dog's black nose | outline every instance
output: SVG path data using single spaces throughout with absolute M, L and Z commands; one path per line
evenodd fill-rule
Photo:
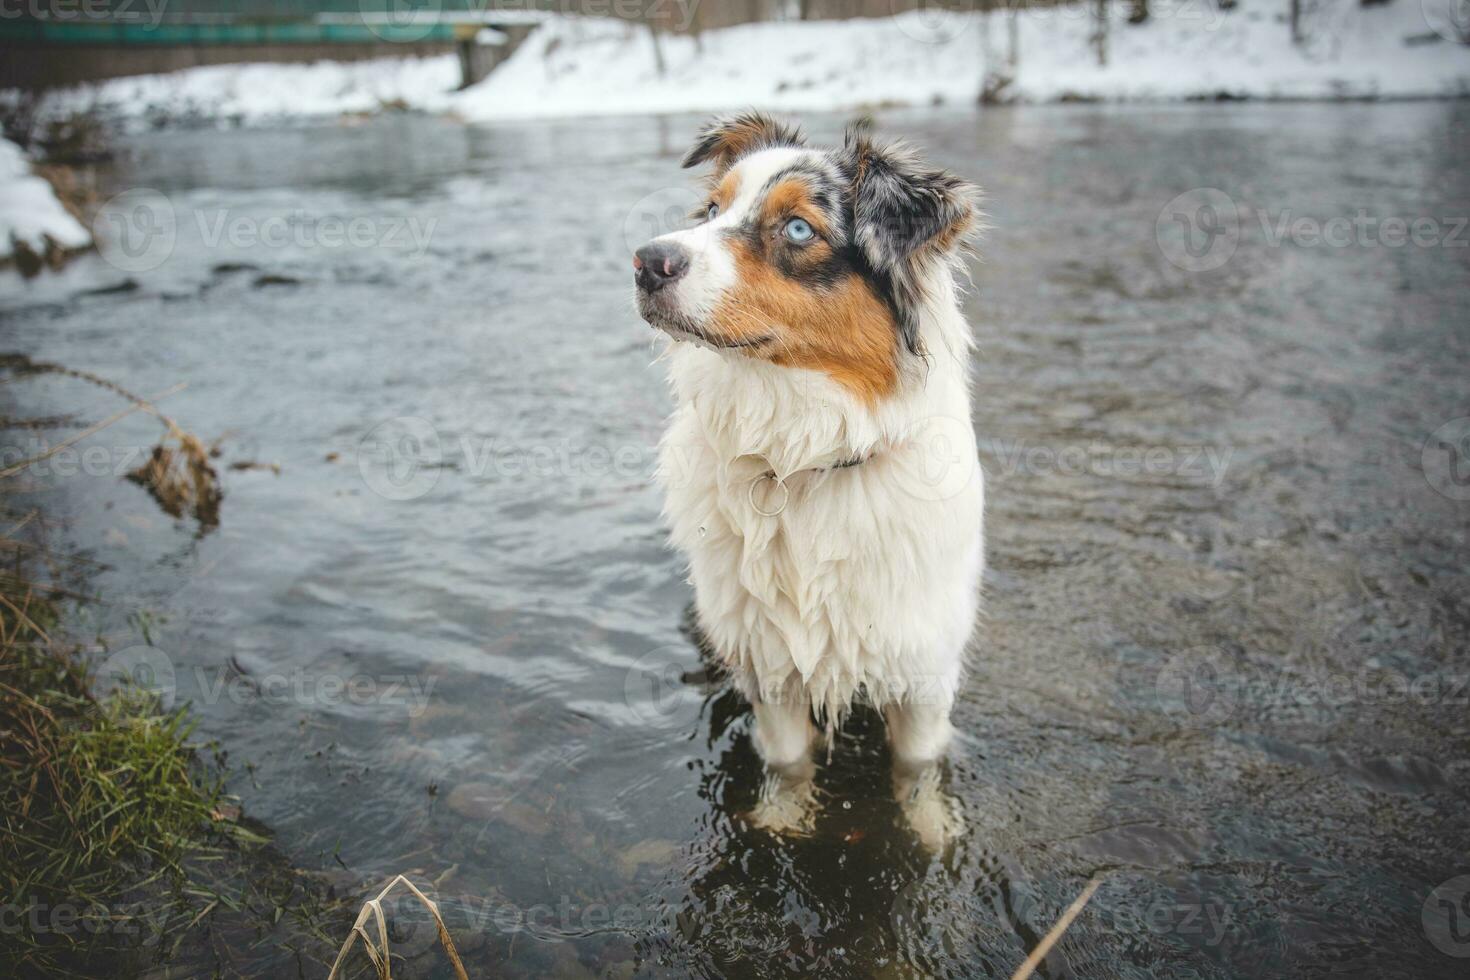
M 635 280 L 639 288 L 652 293 L 679 279 L 689 268 L 689 254 L 676 243 L 656 241 L 647 244 L 637 250 L 634 257 Z

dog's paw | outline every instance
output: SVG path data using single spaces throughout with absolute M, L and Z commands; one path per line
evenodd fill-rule
M 907 822 L 924 847 L 932 854 L 942 854 L 967 830 L 960 802 L 944 791 L 936 771 L 923 777 L 901 801 L 901 808 Z
M 764 784 L 760 801 L 745 816 L 746 821 L 752 826 L 770 833 L 786 836 L 808 837 L 814 831 L 818 806 L 814 784 L 809 779 L 793 783 L 771 775 Z

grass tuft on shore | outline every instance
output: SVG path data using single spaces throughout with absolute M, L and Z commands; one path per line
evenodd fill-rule
M 192 727 L 183 709 L 165 713 L 149 693 L 125 689 L 101 699 L 93 697 L 90 673 L 76 653 L 52 639 L 58 611 L 47 601 L 10 587 L 0 594 L 0 890 L 16 907 L 9 910 L 10 928 L 0 929 L 0 959 L 23 973 L 64 968 L 75 956 L 90 958 L 99 938 L 141 936 L 145 930 L 120 923 L 111 908 L 118 896 L 159 883 L 175 885 L 185 879 L 180 861 L 227 827 L 219 818 L 222 790 L 217 771 L 203 765 L 189 739 Z

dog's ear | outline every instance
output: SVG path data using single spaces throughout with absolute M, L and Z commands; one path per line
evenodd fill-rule
M 945 261 L 958 252 L 979 229 L 979 188 L 951 173 L 923 165 L 911 150 L 901 144 L 879 145 L 870 139 L 861 123 L 848 129 L 841 158 L 848 174 L 853 220 L 853 240 L 872 269 L 889 284 L 905 345 L 912 353 L 922 353 L 918 337 L 918 316 L 927 272 L 934 261 Z
M 804 140 L 798 128 L 786 125 L 758 112 L 747 112 L 736 115 L 714 118 L 700 132 L 695 143 L 683 159 L 682 167 L 689 168 L 711 160 L 715 163 L 715 176 L 720 176 L 740 157 L 754 150 L 780 146 L 798 147 L 804 145 Z

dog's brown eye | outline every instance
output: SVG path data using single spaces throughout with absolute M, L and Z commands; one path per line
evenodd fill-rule
M 719 205 L 715 203 L 710 203 L 706 212 L 706 220 L 713 220 L 719 213 Z

